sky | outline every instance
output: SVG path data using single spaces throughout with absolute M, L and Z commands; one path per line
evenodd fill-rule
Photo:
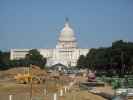
M 56 42 L 57 44 L 59 34 L 61 29 L 63 28 L 66 16 L 67 17 L 68 17 L 72 28 L 73 28 L 75 32 L 75 36 L 77 37 L 78 45 L 78 47 L 83 48 L 91 48 L 104 47 L 111 46 L 112 42 L 116 41 L 121 39 L 127 41 L 133 41 L 133 0 L 0 0 L 0 50 L 8 50 L 12 48 L 55 48 Z

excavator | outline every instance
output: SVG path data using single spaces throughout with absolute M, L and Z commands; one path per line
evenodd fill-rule
M 14 76 L 14 80 L 15 79 L 17 83 L 22 84 L 27 84 L 31 83 L 36 84 L 40 84 L 45 82 L 45 79 L 43 79 L 39 77 L 36 75 L 32 75 L 30 71 L 29 70 L 31 69 L 28 69 L 28 73 L 18 73 L 18 74 Z
M 14 76 L 14 80 L 15 79 L 17 83 L 22 84 L 28 84 L 32 82 L 32 83 L 37 84 L 43 83 L 43 80 L 40 80 L 42 79 L 36 76 L 33 76 L 29 74 L 16 74 L 18 75 Z

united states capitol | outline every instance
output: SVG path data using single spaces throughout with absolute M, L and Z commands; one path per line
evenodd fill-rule
M 89 48 L 79 48 L 77 45 L 77 40 L 75 34 L 75 33 L 68 20 L 66 20 L 64 26 L 60 32 L 56 47 L 54 48 L 50 48 L 46 49 L 46 48 L 41 49 L 37 49 L 40 53 L 44 57 L 47 59 L 47 66 L 52 66 L 56 64 L 61 64 L 67 66 L 75 66 L 77 63 L 77 61 L 80 55 L 85 55 L 89 52 Z M 12 60 L 17 59 L 21 59 L 25 57 L 29 50 L 32 50 L 30 49 L 11 49 L 10 52 L 10 59 Z

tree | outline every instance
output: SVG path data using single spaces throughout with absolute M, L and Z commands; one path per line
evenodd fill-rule
M 9 65 L 10 59 L 9 56 L 10 58 L 10 53 L 8 52 L 4 52 L 0 51 L 0 69 L 4 70 L 9 68 L 10 66 Z
M 31 50 L 30 50 L 28 54 L 27 54 L 25 58 L 16 60 L 17 59 L 13 60 L 10 60 L 10 53 L 8 52 L 4 52 L 0 51 L 0 70 L 4 70 L 9 69 L 15 67 L 19 67 L 28 66 L 29 64 L 33 64 L 39 66 L 40 68 L 44 68 L 44 67 L 46 63 L 46 58 L 42 58 L 44 57 L 39 53 L 41 52 L 39 52 L 35 49 Z
M 104 47 L 95 49 L 95 48 L 90 49 L 90 50 L 87 55 L 83 58 L 84 57 L 80 58 L 79 57 L 78 64 L 78 65 L 82 65 L 85 64 L 84 67 L 94 70 L 97 70 L 98 74 L 99 73 L 103 72 L 109 75 L 117 74 L 118 75 L 123 77 L 124 74 L 129 74 L 133 73 L 132 68 L 133 70 L 133 43 L 131 42 L 124 42 L 123 40 L 119 40 L 114 42 L 113 41 L 112 46 L 108 47 Z
M 80 56 L 77 62 L 77 67 L 80 68 L 86 68 L 85 60 L 85 56 L 84 55 L 80 55 Z
M 42 58 L 44 57 L 39 53 L 41 52 L 39 52 L 35 49 L 31 49 L 33 50 L 30 50 L 28 54 L 26 56 L 27 64 L 31 64 L 36 65 L 43 69 L 46 63 L 46 58 Z

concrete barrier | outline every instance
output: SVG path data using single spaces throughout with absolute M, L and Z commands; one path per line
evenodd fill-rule
M 9 95 L 9 100 L 13 100 L 12 97 L 13 99 L 13 95 Z
M 57 93 L 54 93 L 53 96 L 53 100 L 57 100 Z
M 60 96 L 63 96 L 63 90 L 61 88 L 60 92 Z

